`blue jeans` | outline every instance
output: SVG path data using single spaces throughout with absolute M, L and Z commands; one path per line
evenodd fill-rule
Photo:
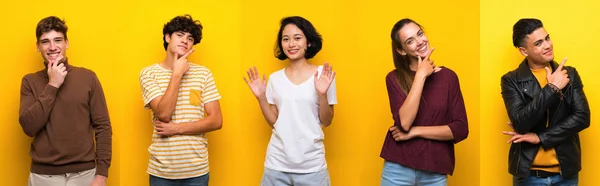
M 151 175 L 150 176 L 150 186 L 208 186 L 209 176 L 208 172 L 207 174 L 197 177 L 190 178 L 184 179 L 167 179 L 158 177 Z
M 561 175 L 554 175 L 556 176 L 552 176 L 544 178 L 539 178 L 535 176 L 529 176 L 525 178 L 523 178 L 513 177 L 513 186 L 577 186 L 578 184 L 578 175 L 568 178 L 562 178 Z
M 381 179 L 381 186 L 447 186 L 447 175 L 433 172 L 419 170 L 403 166 L 399 164 L 389 161 L 385 161 Z

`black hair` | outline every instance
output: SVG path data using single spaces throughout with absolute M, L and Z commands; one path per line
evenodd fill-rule
M 518 22 L 514 24 L 513 29 L 513 35 L 512 37 L 513 41 L 513 45 L 518 48 L 523 46 L 524 39 L 530 34 L 539 28 L 543 27 L 543 23 L 538 19 L 532 18 L 523 18 L 518 21 Z
M 171 35 L 176 32 L 188 32 L 193 37 L 194 41 L 193 45 L 199 44 L 202 38 L 202 31 L 203 27 L 200 22 L 199 20 L 193 20 L 191 16 L 187 14 L 182 16 L 178 16 L 172 19 L 164 25 L 163 30 L 163 43 L 165 50 L 167 50 L 168 44 L 166 41 L 165 36 L 167 35 Z
M 307 44 L 309 45 L 306 50 L 304 56 L 306 59 L 310 59 L 314 57 L 322 48 L 322 38 L 313 25 L 309 21 L 302 17 L 298 16 L 287 17 L 282 19 L 280 28 L 278 34 L 275 49 L 274 48 L 275 57 L 280 60 L 284 60 L 288 58 L 283 51 L 282 44 L 281 45 L 282 39 L 282 33 L 285 27 L 289 24 L 293 24 L 297 26 L 304 34 L 307 40 Z

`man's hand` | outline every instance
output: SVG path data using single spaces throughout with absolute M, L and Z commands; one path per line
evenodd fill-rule
M 519 134 L 515 132 L 510 132 L 504 131 L 503 134 L 507 135 L 511 135 L 512 137 L 513 138 L 509 139 L 507 143 L 516 143 L 525 142 L 533 144 L 539 144 L 540 142 L 540 140 L 537 134 L 533 133 Z
M 159 120 L 156 120 L 155 123 L 155 128 L 158 134 L 162 136 L 171 136 L 176 135 L 181 133 L 181 126 L 180 124 L 172 123 L 174 122 L 165 123 Z
M 514 127 L 511 122 L 507 122 L 507 125 L 513 130 L 512 132 L 504 131 L 503 130 L 503 134 L 508 135 L 512 135 L 512 138 L 506 143 L 514 143 L 527 142 L 533 144 L 539 144 L 540 142 L 540 140 L 536 133 L 519 134 L 515 132 Z
M 562 90 L 570 81 L 569 76 L 568 78 L 567 70 L 564 70 L 563 68 L 568 58 L 564 58 L 564 59 L 557 68 L 554 73 L 551 73 L 551 71 L 548 67 L 544 67 L 547 73 L 547 81 L 552 84 L 556 86 L 560 89 Z
M 94 179 L 91 184 L 91 186 L 106 186 L 106 181 L 107 177 L 100 175 L 96 175 L 94 178 Z
M 58 88 L 62 85 L 67 74 L 67 71 L 65 66 L 64 63 L 60 63 L 63 58 L 64 57 L 60 56 L 59 57 L 53 60 L 48 61 L 48 67 L 47 71 L 49 78 L 49 84 L 54 87 Z
M 174 57 L 173 62 L 174 60 L 173 69 L 173 75 L 177 75 L 179 77 L 183 77 L 184 74 L 188 71 L 190 67 L 189 64 L 188 59 L 187 59 L 190 54 L 194 52 L 195 49 L 193 48 L 180 57 L 177 57 L 177 55 L 174 55 Z

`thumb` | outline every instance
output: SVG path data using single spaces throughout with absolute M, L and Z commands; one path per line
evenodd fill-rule
M 422 61 L 422 60 L 421 56 L 417 56 L 418 58 L 418 62 L 421 63 Z
M 546 72 L 548 78 L 552 73 L 551 70 L 547 67 L 544 67 Z

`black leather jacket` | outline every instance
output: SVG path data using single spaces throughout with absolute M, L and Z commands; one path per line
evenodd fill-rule
M 548 85 L 542 88 L 540 86 L 530 69 L 525 58 L 518 68 L 505 74 L 501 79 L 502 96 L 510 119 L 516 132 L 522 134 L 530 132 L 536 133 L 540 140 L 540 144 L 533 144 L 525 142 L 511 144 L 509 154 L 509 173 L 518 177 L 526 177 L 530 175 L 530 169 L 536 154 L 541 144 L 545 148 L 555 148 L 562 176 L 567 178 L 577 174 L 581 169 L 581 147 L 578 132 L 590 126 L 590 112 L 588 103 L 583 90 L 583 86 L 579 75 L 575 68 L 566 66 L 562 69 L 566 69 L 571 82 L 561 92 L 566 96 L 561 100 L 559 94 L 554 92 Z M 554 60 L 551 64 L 553 71 L 559 66 Z M 548 127 L 545 126 L 549 118 Z

